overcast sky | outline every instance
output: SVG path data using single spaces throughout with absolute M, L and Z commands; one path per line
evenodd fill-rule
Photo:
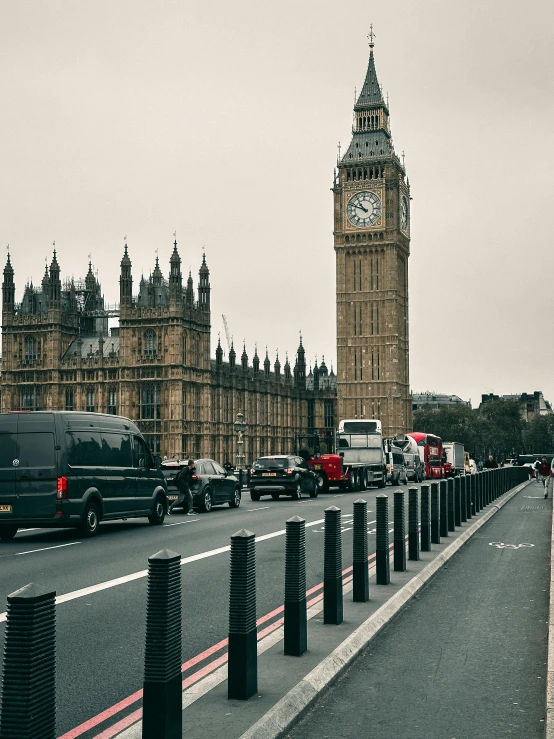
M 166 276 L 175 230 L 185 273 L 191 267 L 196 281 L 204 246 L 212 283 L 212 351 L 225 314 L 237 347 L 244 338 L 251 358 L 256 340 L 260 351 L 294 355 L 301 328 L 308 356 L 335 362 L 335 287 L 331 188 L 338 141 L 345 147 L 350 141 L 354 88 L 362 85 L 367 65 L 369 24 L 374 23 L 377 75 L 390 99 L 392 133 L 398 154 L 404 150 L 413 199 L 410 271 L 411 389 L 453 393 L 477 403 L 484 392 L 507 393 L 541 390 L 554 402 L 554 260 L 552 252 L 554 141 L 553 49 L 554 3 L 549 0 L 435 0 L 372 2 L 365 0 L 185 0 L 158 2 L 139 0 L 1 0 L 0 5 L 0 243 L 10 244 L 19 301 L 27 279 L 39 282 L 55 241 L 63 276 L 85 276 L 89 252 L 108 303 L 119 301 L 119 263 L 127 234 L 135 284 L 153 268 L 156 248 Z

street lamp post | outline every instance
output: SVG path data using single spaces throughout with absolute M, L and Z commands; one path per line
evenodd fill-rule
M 236 457 L 238 470 L 242 471 L 244 464 L 245 456 L 243 452 L 244 444 L 244 436 L 247 426 L 244 420 L 244 414 L 240 412 L 237 414 L 236 421 L 234 425 L 234 429 L 237 435 L 237 452 Z

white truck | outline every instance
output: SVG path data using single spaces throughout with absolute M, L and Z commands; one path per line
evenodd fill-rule
M 443 442 L 443 451 L 446 457 L 444 465 L 446 477 L 452 477 L 464 474 L 465 470 L 465 463 L 464 444 L 457 442 Z
M 383 442 L 381 421 L 376 419 L 347 419 L 339 422 L 336 438 L 336 451 L 342 462 L 343 483 L 349 489 L 354 491 L 366 489 L 369 485 L 375 485 L 380 488 L 385 486 L 387 477 L 385 452 Z

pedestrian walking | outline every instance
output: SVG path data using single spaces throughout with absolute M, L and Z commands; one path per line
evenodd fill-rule
M 540 483 L 540 473 L 539 473 L 541 461 L 537 459 L 534 464 L 534 469 L 536 482 Z
M 489 469 L 494 469 L 498 468 L 498 464 L 495 460 L 492 454 L 490 454 L 487 460 L 484 465 L 484 468 Z
M 551 481 L 552 469 L 545 456 L 543 456 L 539 466 L 538 474 L 539 476 L 539 481 L 543 484 L 545 492 L 543 497 L 547 498 L 548 496 L 549 489 L 551 486 Z
M 197 515 L 193 510 L 193 497 L 190 488 L 190 479 L 192 474 L 195 469 L 195 464 L 194 460 L 188 460 L 186 464 L 175 477 L 174 482 L 179 491 L 179 495 L 177 499 L 173 501 L 168 510 L 168 515 L 171 515 L 171 512 L 174 507 L 182 505 L 186 499 L 187 515 Z

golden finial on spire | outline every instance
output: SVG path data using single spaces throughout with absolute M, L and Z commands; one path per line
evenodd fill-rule
M 369 43 L 370 49 L 373 49 L 374 45 L 374 39 L 376 35 L 373 31 L 373 26 L 374 25 L 370 24 L 370 32 L 367 36 L 368 40 L 369 38 Z

